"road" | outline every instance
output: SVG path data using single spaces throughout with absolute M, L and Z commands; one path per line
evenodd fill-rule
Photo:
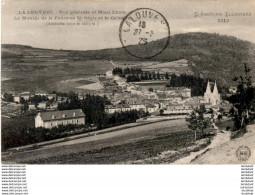
M 99 150 L 103 148 L 107 148 L 119 145 L 130 143 L 134 143 L 138 141 L 144 140 L 148 140 L 162 136 L 168 135 L 175 132 L 187 131 L 187 125 L 184 119 L 177 120 L 171 120 L 158 122 L 150 124 L 146 124 L 142 126 L 133 127 L 122 130 L 97 135 L 88 137 L 81 138 L 69 141 L 48 145 L 42 147 L 38 149 L 16 153 L 14 153 L 8 156 L 2 157 L 2 163 L 18 163 L 34 161 L 40 159 L 45 159 L 53 157 L 75 153 L 84 152 L 95 150 Z
M 255 124 L 251 124 L 253 125 L 248 125 L 246 129 L 247 131 L 244 135 L 238 138 L 225 142 L 220 145 L 217 145 L 209 151 L 195 159 L 192 163 L 193 164 L 254 164 L 255 162 L 255 130 Z M 241 154 L 237 152 L 241 146 L 247 148 L 245 149 L 246 153 Z M 241 159 L 237 158 L 241 156 Z

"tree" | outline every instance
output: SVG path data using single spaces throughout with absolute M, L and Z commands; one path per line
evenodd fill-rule
M 148 91 L 153 92 L 153 88 L 149 88 Z
M 145 72 L 145 76 L 144 79 L 146 80 L 150 79 L 148 77 L 148 72 Z
M 149 78 L 147 79 L 152 80 L 152 75 L 149 71 Z
M 197 134 L 197 130 L 201 130 L 202 134 L 204 134 L 204 130 L 211 124 L 211 122 L 209 118 L 205 118 L 204 115 L 206 112 L 206 110 L 204 106 L 201 106 L 198 108 L 193 109 L 193 110 L 186 119 L 186 121 L 190 124 L 188 125 L 189 129 L 190 129 L 194 131 L 194 138 L 195 142 L 197 138 L 196 132 Z
M 12 94 L 4 93 L 3 97 L 6 101 L 11 102 L 15 101 L 14 100 L 13 95 Z
M 160 74 L 158 70 L 157 75 L 157 79 L 160 80 Z
M 198 127 L 198 123 L 196 113 L 194 110 L 190 113 L 189 117 L 186 118 L 186 121 L 189 123 L 188 128 L 194 131 L 194 140 L 196 141 L 197 138 L 196 133 Z
M 169 78 L 169 76 L 167 72 L 165 74 L 165 79 L 168 80 Z
M 164 112 L 164 110 L 162 109 L 160 109 L 160 116 L 163 116 Z
M 234 129 L 237 130 L 242 129 L 240 130 L 245 130 L 246 125 L 250 123 L 254 118 L 255 116 L 255 88 L 252 84 L 251 75 L 250 77 L 249 72 L 252 70 L 246 65 L 248 64 L 244 63 L 244 76 L 242 76 L 236 77 L 232 80 L 237 82 L 237 89 L 236 93 L 229 97 L 229 102 L 232 103 L 232 107 L 230 113 L 234 121 Z
M 156 75 L 154 71 L 152 74 L 153 81 L 154 80 L 156 79 Z

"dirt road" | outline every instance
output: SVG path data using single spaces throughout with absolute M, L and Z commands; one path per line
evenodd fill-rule
M 192 152 L 189 156 L 179 159 L 173 163 L 171 164 L 189 164 L 199 156 L 202 155 L 208 151 L 216 147 L 220 146 L 225 143 L 229 141 L 230 141 L 230 132 L 228 131 L 219 131 L 212 141 L 212 143 L 208 146 L 205 148 L 201 150 L 196 152 Z
M 247 133 L 246 133 L 241 137 L 226 142 L 213 148 L 209 151 L 202 155 L 192 162 L 194 164 L 254 164 L 255 162 L 255 124 L 247 126 Z M 242 147 L 240 146 L 245 146 L 249 149 L 250 153 L 250 156 L 246 159 L 242 161 L 239 160 L 236 153 L 239 147 Z

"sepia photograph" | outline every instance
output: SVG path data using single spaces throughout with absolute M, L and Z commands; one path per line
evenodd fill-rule
M 1 164 L 33 164 L 56 165 L 65 164 L 74 165 L 103 164 L 118 165 L 151 164 L 184 165 L 255 164 L 255 35 L 255 3 L 251 1 L 174 0 L 170 1 L 157 0 L 153 1 L 123 1 L 37 0 L 6 0 L 2 2 L 1 63 Z

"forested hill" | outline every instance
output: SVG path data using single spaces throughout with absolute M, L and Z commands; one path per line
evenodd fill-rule
M 190 66 L 193 72 L 203 77 L 208 77 L 214 79 L 223 84 L 231 84 L 233 76 L 241 75 L 239 73 L 244 71 L 242 65 L 245 61 L 253 69 L 251 74 L 255 75 L 255 44 L 250 42 L 241 40 L 234 37 L 216 34 L 206 33 L 200 33 L 191 33 L 179 34 L 171 36 L 169 45 L 162 53 L 148 60 L 139 59 L 130 55 L 122 48 L 82 51 L 60 51 L 52 50 L 55 55 L 61 54 L 61 56 L 71 59 L 87 60 L 92 59 L 116 60 L 154 61 L 171 61 L 181 59 L 187 59 Z M 18 45 L 2 45 L 3 52 L 2 54 L 3 58 L 13 57 L 13 55 L 18 55 L 21 59 L 23 53 Z M 147 44 L 147 47 L 153 50 L 159 48 L 164 42 L 164 38 Z M 33 50 L 39 50 L 37 49 L 24 47 L 23 50 L 27 54 Z M 46 56 L 51 50 L 44 50 L 40 49 L 40 53 L 45 53 Z M 10 47 L 16 47 L 10 51 Z M 139 47 L 138 45 L 129 47 L 135 47 Z
M 171 36 L 169 45 L 162 53 L 146 61 L 171 61 L 181 59 L 187 59 L 191 68 L 195 74 L 205 77 L 216 79 L 221 83 L 226 85 L 233 82 L 232 81 L 233 76 L 240 75 L 240 72 L 243 72 L 243 63 L 247 62 L 252 69 L 252 74 L 255 75 L 255 44 L 250 42 L 241 40 L 231 36 L 207 33 L 187 33 L 183 34 L 179 34 Z M 108 49 L 96 51 L 75 52 L 73 55 L 81 55 L 90 58 L 104 59 L 123 60 L 142 60 L 129 55 L 123 48 L 118 48 L 114 49 Z M 148 46 L 152 49 L 159 47 L 164 41 L 164 39 L 149 43 Z M 139 47 L 137 46 L 129 46 L 132 47 Z

